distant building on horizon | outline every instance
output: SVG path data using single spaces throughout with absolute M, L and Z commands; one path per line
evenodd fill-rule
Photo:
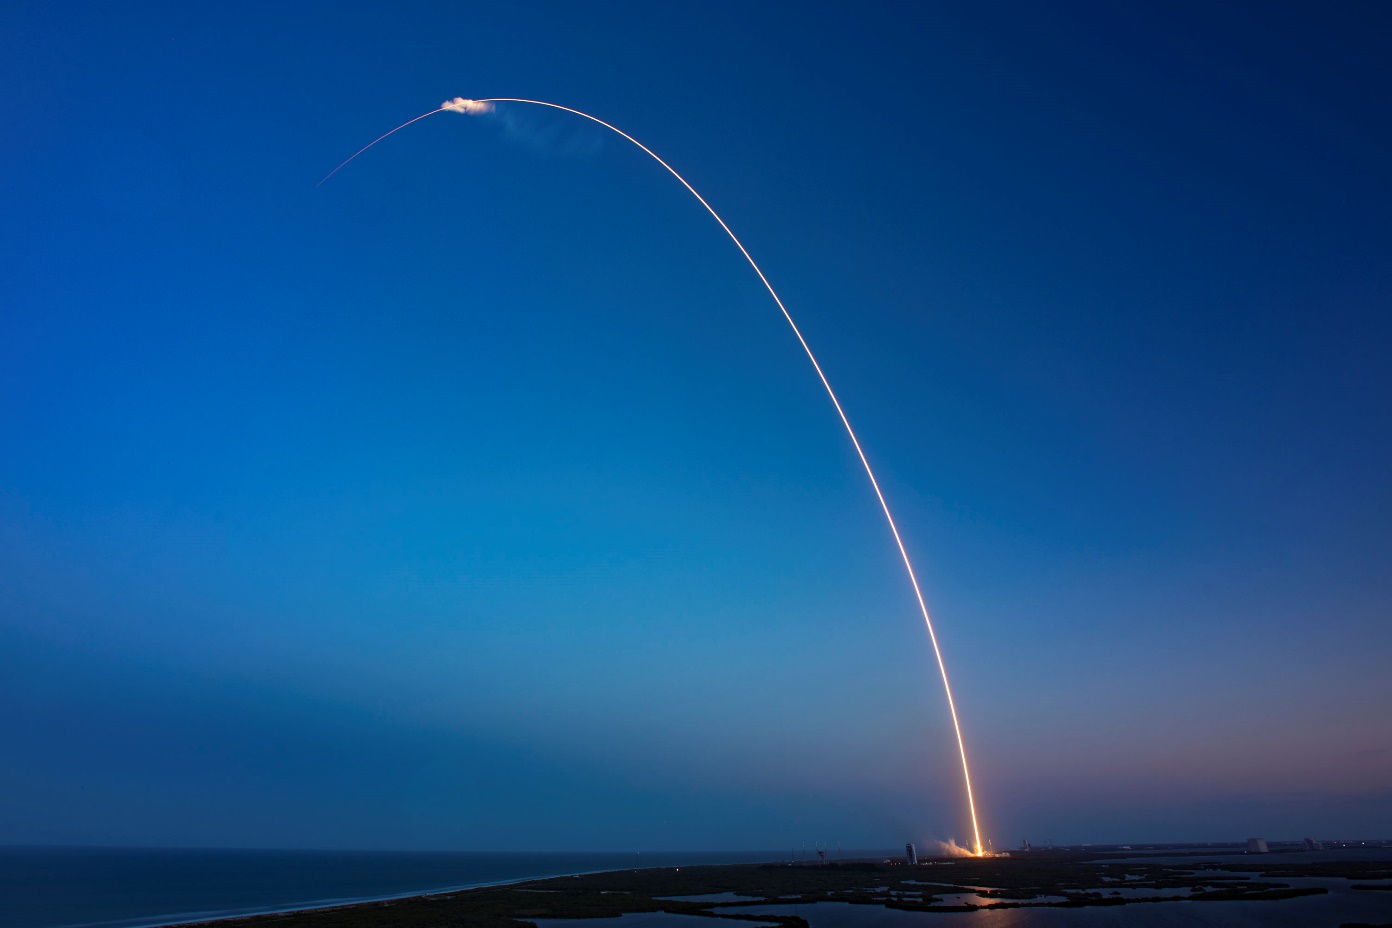
M 1305 838 L 1302 842 L 1303 849 L 1308 850 L 1324 850 L 1323 845 L 1321 841 L 1311 838 Z
M 1257 838 L 1249 838 L 1247 841 L 1247 853 L 1269 853 L 1268 843 L 1263 839 Z
M 906 849 L 906 853 L 907 863 L 911 865 L 916 865 L 918 861 L 915 846 L 913 843 L 907 843 L 905 847 Z

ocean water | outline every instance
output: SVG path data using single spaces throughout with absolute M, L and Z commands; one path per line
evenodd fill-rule
M 788 852 L 593 854 L 567 853 L 425 853 L 0 847 L 0 928 L 138 928 L 187 921 L 382 898 L 557 875 L 642 867 L 754 862 L 785 859 Z

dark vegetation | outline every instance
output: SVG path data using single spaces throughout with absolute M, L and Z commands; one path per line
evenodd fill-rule
M 1340 877 L 1350 879 L 1377 879 L 1392 876 L 1392 864 L 1352 862 L 1301 864 L 1221 864 L 1196 858 L 1195 864 L 1149 864 L 1132 856 L 1123 861 L 1086 853 L 1059 851 L 1007 858 L 938 860 L 914 866 L 867 861 L 806 865 L 768 864 L 646 869 L 544 879 L 515 884 L 336 907 L 226 920 L 237 928 L 523 928 L 535 918 L 613 918 L 627 913 L 662 912 L 724 920 L 727 928 L 777 925 L 781 928 L 808 928 L 801 916 L 747 911 L 752 906 L 838 902 L 932 912 L 972 911 L 981 908 L 1115 906 L 1133 904 L 1276 900 L 1327 892 L 1322 888 L 1294 888 L 1275 880 L 1288 877 Z M 663 897 L 708 895 L 734 893 L 747 899 L 682 901 Z M 944 895 L 975 893 L 966 899 L 945 900 Z
M 1354 879 L 1363 880 L 1392 879 L 1392 861 L 1330 861 L 1314 863 L 1286 864 L 1274 860 L 1267 864 L 1226 864 L 1224 869 L 1236 872 L 1260 873 L 1266 877 L 1276 879 L 1294 877 L 1313 877 Z

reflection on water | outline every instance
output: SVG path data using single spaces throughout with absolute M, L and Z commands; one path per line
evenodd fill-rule
M 1190 887 L 1165 888 L 1128 886 L 1117 888 L 1106 888 L 1101 890 L 1105 896 L 1133 899 L 1142 898 L 1184 898 L 1190 895 Z
M 755 922 L 716 922 L 707 917 L 659 912 L 632 913 L 610 918 L 566 919 L 528 918 L 539 928 L 711 928 L 712 924 L 728 924 L 746 928 L 782 928 L 775 923 L 763 924 Z
M 1000 904 L 1002 899 L 984 896 L 976 892 L 943 892 L 933 894 L 940 901 L 934 904 L 958 906 L 959 905 L 973 905 L 980 906 Z M 1066 901 L 1066 897 L 1054 895 L 1042 895 L 1027 899 L 1013 899 L 1008 901 L 1023 904 L 1040 904 Z

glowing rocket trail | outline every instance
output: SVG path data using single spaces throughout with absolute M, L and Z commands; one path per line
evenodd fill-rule
M 317 186 L 321 185 L 350 162 L 363 153 L 388 137 L 414 123 L 446 108 L 447 104 L 441 107 L 414 118 L 398 126 L 374 140 L 356 152 L 336 167 L 331 172 L 318 182 Z
M 958 745 L 974 838 L 975 853 L 979 857 L 983 850 L 978 826 L 965 745 L 944 661 L 924 597 L 906 548 L 871 465 L 837 396 L 810 347 L 789 312 L 765 275 L 740 240 L 708 202 L 669 164 L 635 138 L 603 120 L 578 110 L 554 103 L 520 98 L 497 98 L 471 99 L 456 97 L 437 108 L 398 126 L 357 151 L 322 179 L 321 185 L 348 163 L 387 137 L 419 120 L 443 111 L 473 114 L 491 112 L 495 103 L 517 103 L 541 106 L 563 111 L 591 121 L 623 137 L 655 160 L 682 184 L 712 216 L 739 249 L 768 291 L 785 318 L 810 361 L 838 414 L 861 462 L 881 507 L 900 554 L 927 629 L 942 679 Z

